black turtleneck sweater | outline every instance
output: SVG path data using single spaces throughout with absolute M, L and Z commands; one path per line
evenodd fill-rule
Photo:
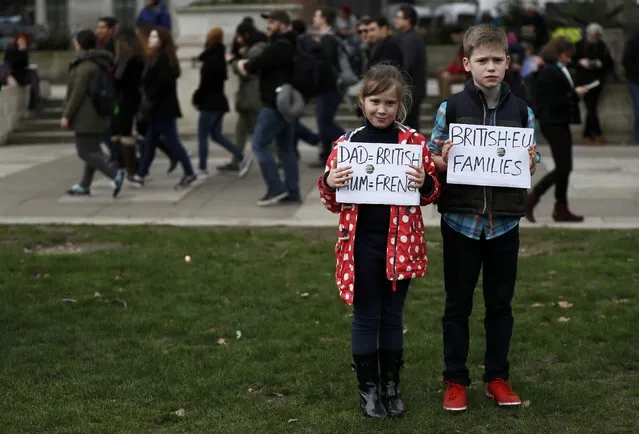
M 357 225 L 358 236 L 363 233 L 380 234 L 387 234 L 390 226 L 390 205 L 362 204 L 359 207 Z M 365 127 L 351 137 L 351 142 L 380 143 L 385 143 L 394 144 L 398 143 L 399 130 L 395 123 L 384 129 L 379 129 L 375 127 L 367 121 L 365 121 Z

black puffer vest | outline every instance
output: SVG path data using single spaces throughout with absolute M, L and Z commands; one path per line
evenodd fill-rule
M 527 194 L 525 189 L 502 187 L 488 187 L 468 185 L 448 184 L 446 180 L 446 172 L 438 174 L 442 186 L 441 193 L 438 203 L 438 212 L 443 213 L 470 213 L 491 217 L 506 216 L 521 217 L 525 215 L 525 205 Z M 482 92 L 469 79 L 466 83 L 463 91 L 450 97 L 447 102 L 448 107 L 455 107 L 448 114 L 449 122 L 478 125 L 488 125 L 486 100 Z M 513 127 L 527 127 L 527 108 L 524 101 L 511 94 L 509 85 L 502 81 L 500 98 L 496 110 L 496 126 Z

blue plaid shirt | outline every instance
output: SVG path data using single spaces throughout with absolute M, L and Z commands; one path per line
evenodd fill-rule
M 479 240 L 483 233 L 486 239 L 490 239 L 498 237 L 515 228 L 519 223 L 519 217 L 494 217 L 491 223 L 488 217 L 476 214 L 464 213 L 444 213 L 442 217 L 446 224 L 447 224 L 456 231 L 468 237 Z M 446 109 L 447 103 L 445 100 L 439 107 L 435 118 L 434 127 L 428 144 L 430 152 L 434 155 L 440 156 L 444 142 L 448 139 L 448 126 L 446 122 Z M 494 126 L 496 122 L 495 117 L 496 109 L 487 109 L 487 124 Z M 528 111 L 528 128 L 535 129 L 535 118 L 533 112 L 529 106 Z

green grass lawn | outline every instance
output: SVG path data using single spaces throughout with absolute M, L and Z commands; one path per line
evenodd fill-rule
M 37 432 L 469 432 L 490 433 L 639 432 L 639 297 L 639 232 L 537 230 L 523 232 L 518 285 L 514 304 L 515 330 L 511 351 L 512 383 L 526 404 L 520 410 L 500 410 L 483 397 L 481 381 L 483 350 L 483 303 L 480 290 L 476 295 L 469 366 L 475 382 L 469 393 L 469 411 L 452 417 L 442 411 L 442 352 L 440 320 L 444 307 L 441 248 L 439 229 L 428 229 L 430 276 L 413 282 L 406 305 L 405 363 L 401 388 L 409 412 L 402 421 L 365 421 L 358 412 L 355 376 L 350 367 L 350 339 L 351 309 L 340 300 L 334 283 L 333 230 L 221 230 L 144 227 L 127 228 L 83 227 L 0 227 L 0 389 L 0 424 L 4 433 Z

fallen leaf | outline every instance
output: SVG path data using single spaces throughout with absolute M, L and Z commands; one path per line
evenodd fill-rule
M 127 305 L 126 301 L 122 300 L 118 298 L 117 298 L 112 301 L 113 304 L 119 304 L 125 308 L 123 309 L 127 309 Z
M 303 293 L 302 294 L 301 292 L 300 297 L 305 298 L 311 295 L 309 294 L 311 293 L 305 292 Z
M 240 330 L 236 330 L 236 339 L 240 339 L 242 336 L 242 332 Z
M 290 419 L 289 418 L 288 423 L 296 422 L 299 420 L 297 419 Z
M 120 276 L 119 275 L 115 275 L 117 276 L 114 276 L 114 280 L 120 280 Z
M 187 255 L 184 257 L 184 261 L 187 263 L 189 263 L 191 260 L 191 256 Z
M 63 298 L 62 301 L 64 303 L 71 304 L 76 303 L 78 302 L 74 299 L 70 298 Z
M 186 413 L 184 409 L 182 408 L 181 408 L 172 413 L 179 417 L 184 417 Z
M 530 407 L 531 403 L 531 401 L 530 400 L 526 400 L 522 402 L 522 407 L 526 408 Z
M 216 341 L 217 345 L 226 345 L 226 340 L 224 338 L 220 338 Z
M 558 320 L 558 322 L 565 323 L 570 321 L 570 318 L 566 317 L 559 317 Z
M 406 327 L 404 329 L 403 327 L 403 332 L 404 336 L 408 331 L 408 328 Z
M 627 258 L 627 262 L 631 263 L 635 261 L 634 258 Z
M 558 304 L 558 306 L 564 309 L 572 308 L 573 304 L 566 301 L 560 301 L 556 304 Z
M 274 395 L 279 398 L 283 398 L 284 396 L 284 395 L 278 392 L 275 392 Z
M 544 305 L 545 304 L 541 303 L 536 302 L 538 303 L 534 303 L 529 307 L 536 308 L 544 307 Z
M 101 293 L 96 291 L 95 293 L 94 291 L 94 297 L 97 298 L 101 298 L 102 296 L 102 294 Z

